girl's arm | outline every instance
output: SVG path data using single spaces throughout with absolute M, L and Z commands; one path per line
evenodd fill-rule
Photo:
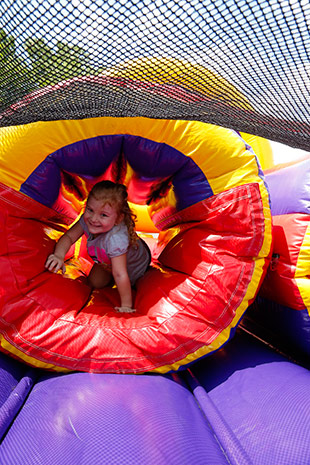
M 83 229 L 79 222 L 71 227 L 59 240 L 57 243 L 53 254 L 50 254 L 47 259 L 45 266 L 49 271 L 56 273 L 61 269 L 64 274 L 65 268 L 64 262 L 65 256 L 72 244 L 73 244 L 81 237 L 83 233 Z
M 121 303 L 121 307 L 115 307 L 120 312 L 132 313 L 136 311 L 132 307 L 132 292 L 131 285 L 127 270 L 127 254 L 123 254 L 116 257 L 111 258 L 112 266 L 112 271 L 113 277 L 117 286 L 120 297 Z

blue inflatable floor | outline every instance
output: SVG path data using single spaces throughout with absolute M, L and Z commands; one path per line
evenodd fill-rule
M 288 465 L 308 465 L 310 461 L 310 374 L 308 370 L 289 361 L 239 329 L 236 335 L 224 348 L 181 373 L 168 375 L 102 375 L 83 373 L 60 375 L 33 370 L 1 354 L 0 364 L 0 428 L 1 434 L 0 465 L 160 465 L 219 465 L 223 464 Z

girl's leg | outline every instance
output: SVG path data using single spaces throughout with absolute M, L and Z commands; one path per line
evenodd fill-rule
M 97 289 L 105 287 L 111 283 L 112 283 L 112 273 L 105 269 L 102 265 L 98 264 L 95 263 L 92 268 L 88 276 L 88 284 L 93 288 Z

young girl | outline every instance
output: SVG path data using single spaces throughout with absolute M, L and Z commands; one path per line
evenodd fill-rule
M 101 288 L 113 283 L 113 278 L 120 296 L 121 306 L 115 308 L 120 312 L 134 312 L 131 286 L 146 272 L 151 260 L 151 253 L 146 243 L 136 235 L 135 228 L 134 215 L 129 206 L 127 200 L 128 195 L 125 185 L 107 181 L 101 181 L 95 185 L 90 192 L 87 201 L 85 211 L 78 222 L 71 227 L 57 242 L 54 253 L 49 256 L 46 262 L 46 268 L 55 273 L 61 269 L 65 272 L 64 260 L 65 256 L 72 244 L 76 242 L 84 233 L 87 238 L 87 247 L 88 253 L 95 262 L 88 277 L 88 282 L 92 288 Z

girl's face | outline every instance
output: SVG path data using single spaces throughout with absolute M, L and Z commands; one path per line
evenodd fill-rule
M 97 200 L 92 196 L 88 199 L 84 214 L 84 219 L 87 226 L 91 234 L 96 235 L 106 232 L 112 229 L 114 225 L 118 224 L 122 219 L 123 215 L 119 216 L 116 208 L 108 204 L 102 205 L 102 200 Z

